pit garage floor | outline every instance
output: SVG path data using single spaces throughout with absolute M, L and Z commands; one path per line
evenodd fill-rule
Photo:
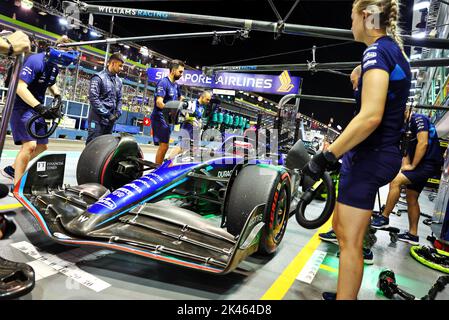
M 252 256 L 240 265 L 245 270 L 222 276 L 215 276 L 154 261 L 128 254 L 96 249 L 64 246 L 54 243 L 43 235 L 34 219 L 20 207 L 14 198 L 9 197 L 0 200 L 0 211 L 9 211 L 18 228 L 11 237 L 0 241 L 0 256 L 13 261 L 31 263 L 39 278 L 33 291 L 20 299 L 26 300 L 57 299 L 67 300 L 76 299 L 162 300 L 166 299 L 199 300 L 205 299 L 218 300 L 257 300 L 261 299 L 320 300 L 322 291 L 335 291 L 338 271 L 337 245 L 321 242 L 317 236 L 318 232 L 329 231 L 330 222 L 319 230 L 307 230 L 300 227 L 294 219 L 290 220 L 284 239 L 277 253 L 273 257 Z M 381 270 L 388 268 L 395 272 L 398 284 L 404 289 L 419 298 L 425 295 L 441 273 L 421 265 L 409 255 L 410 245 L 402 242 L 392 244 L 387 232 L 377 232 L 377 241 L 373 248 L 375 265 L 366 266 L 359 299 L 377 300 L 385 299 L 376 288 L 378 276 Z M 76 184 L 76 163 L 84 144 L 80 142 L 52 140 L 48 153 L 67 153 L 66 184 Z M 1 159 L 1 168 L 12 163 L 18 150 L 8 137 Z M 403 230 L 408 228 L 407 214 L 401 216 L 391 215 L 390 224 Z M 433 204 L 428 198 L 428 191 L 420 197 L 421 211 L 431 215 L 433 211 Z M 432 233 L 429 227 L 423 224 L 421 219 L 419 230 L 421 244 L 431 244 L 425 238 Z M 154 160 L 155 147 L 142 146 L 146 159 Z M 381 197 L 384 204 L 388 190 L 384 186 L 381 190 Z M 437 299 L 449 299 L 447 290 L 438 295 Z M 9 183 L 2 176 L 0 182 Z

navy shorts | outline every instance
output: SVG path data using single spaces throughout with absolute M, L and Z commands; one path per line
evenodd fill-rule
M 12 113 L 10 121 L 11 129 L 15 145 L 20 145 L 25 142 L 35 141 L 39 144 L 45 145 L 48 144 L 48 138 L 42 139 L 37 139 L 31 136 L 28 132 L 26 128 L 28 120 L 37 114 L 32 108 L 25 110 L 20 110 L 14 109 Z M 48 131 L 48 126 L 45 121 L 41 116 L 40 118 L 35 121 L 32 126 L 32 131 L 40 135 L 45 135 Z
M 153 133 L 153 137 L 154 143 L 155 145 L 159 145 L 159 143 L 164 143 L 168 144 L 170 140 L 170 136 L 171 132 L 170 126 L 167 123 L 163 115 L 156 115 L 152 114 L 150 118 L 151 118 L 151 121 Z
M 343 158 L 343 163 L 340 172 L 340 177 L 338 195 L 338 202 L 346 205 L 365 210 L 373 210 L 375 204 L 376 194 L 381 187 L 390 183 L 396 176 L 400 170 L 402 158 L 397 147 L 390 150 L 375 151 L 377 150 L 359 151 L 355 152 L 351 151 L 345 154 Z
M 401 172 L 410 180 L 411 184 L 407 185 L 407 189 L 413 190 L 419 193 L 421 193 L 427 183 L 428 179 L 439 173 L 442 165 L 424 161 L 418 165 L 418 167 L 411 171 L 405 171 Z

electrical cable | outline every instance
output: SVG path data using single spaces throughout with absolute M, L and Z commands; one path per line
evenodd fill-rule
M 285 55 L 296 53 L 307 52 L 311 51 L 314 47 L 311 48 L 303 49 L 292 51 L 274 54 L 267 55 L 239 60 L 226 62 L 219 64 L 212 65 L 215 67 L 218 66 L 224 66 L 237 63 L 249 61 L 275 57 Z M 323 49 L 333 47 L 340 46 L 348 44 L 353 43 L 353 41 L 345 41 L 347 42 L 340 43 L 336 43 L 334 44 L 321 46 L 316 48 L 317 49 Z
M 284 21 L 285 23 L 293 12 L 297 5 L 299 4 L 300 0 L 296 0 L 296 1 L 288 13 L 284 19 Z

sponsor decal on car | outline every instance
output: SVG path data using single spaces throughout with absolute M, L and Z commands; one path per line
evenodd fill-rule
M 132 188 L 133 189 L 139 193 L 139 194 L 142 193 L 142 189 L 139 187 L 134 183 L 130 183 L 129 185 L 128 183 L 128 187 Z
M 227 178 L 231 176 L 232 172 L 232 170 L 227 170 L 229 171 L 222 171 L 218 172 L 217 176 L 220 178 Z
M 118 190 L 115 190 L 112 194 L 118 197 L 118 198 L 122 198 L 126 196 L 127 194 L 121 190 L 120 189 L 116 189 Z M 131 194 L 132 196 L 132 193 Z
M 96 202 L 96 204 L 103 206 L 111 210 L 115 209 L 117 208 L 117 204 L 111 199 L 108 197 L 106 198 L 104 198 Z
M 46 171 L 46 162 L 37 162 L 37 172 L 42 172 Z

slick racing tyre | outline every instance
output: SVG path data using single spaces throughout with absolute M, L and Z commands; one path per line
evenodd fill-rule
M 114 190 L 136 179 L 142 175 L 141 171 L 142 167 L 137 163 L 129 160 L 129 157 L 143 158 L 143 154 L 135 139 L 130 135 L 112 136 L 114 135 L 103 135 L 93 140 L 86 146 L 79 159 L 77 167 L 77 181 L 79 185 L 90 183 L 97 183 L 102 185 L 111 190 Z M 117 171 L 120 163 L 126 161 L 129 167 L 133 168 L 132 173 L 122 174 Z
M 410 249 L 410 254 L 419 262 L 430 268 L 449 274 L 449 252 L 429 247 L 430 246 L 412 246 Z
M 260 241 L 259 248 L 259 252 L 265 254 L 271 254 L 276 251 L 284 235 L 288 223 L 291 192 L 290 177 L 286 171 L 277 167 L 257 165 L 250 165 L 245 167 L 240 171 L 232 184 L 228 193 L 225 208 L 227 227 L 228 232 L 234 235 L 240 235 L 248 216 L 257 205 L 265 204 L 264 220 L 265 226 Z

